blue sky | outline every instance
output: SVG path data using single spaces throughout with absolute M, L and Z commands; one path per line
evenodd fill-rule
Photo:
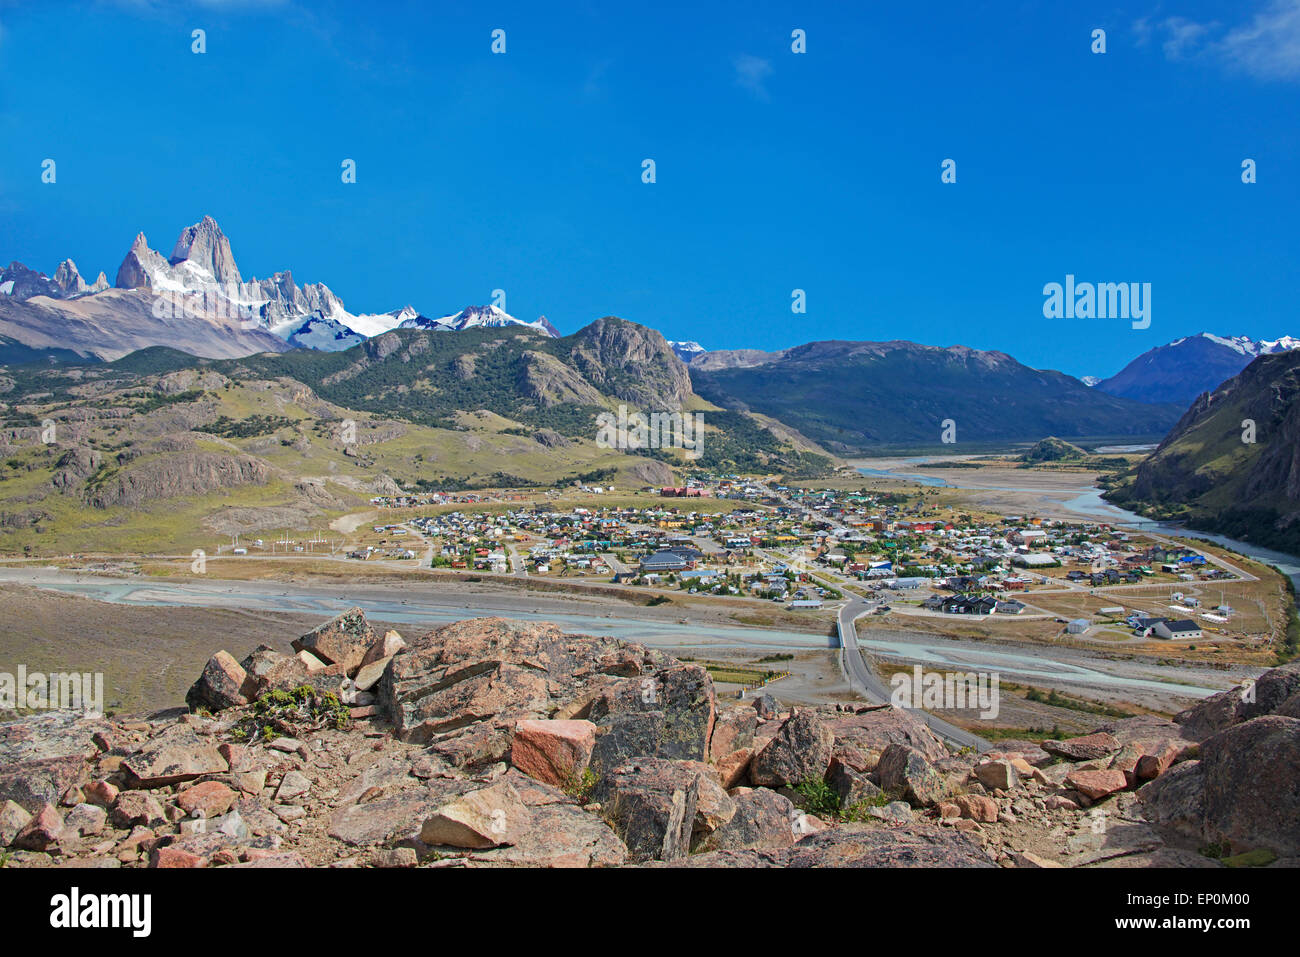
M 138 230 L 167 256 L 181 228 L 210 213 L 225 229 L 244 277 L 290 268 L 299 282 L 325 281 L 355 313 L 412 306 L 438 316 L 506 290 L 506 309 L 527 321 L 544 314 L 565 333 L 610 313 L 713 348 L 781 348 L 816 339 L 901 339 L 1002 350 L 1035 367 L 1107 376 L 1145 349 L 1200 330 L 1267 338 L 1300 333 L 1295 300 L 1300 259 L 1300 1 L 1139 3 L 729 4 L 200 2 L 0 3 L 0 256 L 49 272 L 70 255 L 89 280 L 102 268 L 111 279 Z M 1070 273 L 1082 280 L 1152 283 L 1152 325 L 1140 332 L 1121 319 L 1044 319 L 1042 286 Z M 1258 183 L 1241 183 L 1242 159 L 1258 162 Z M 42 159 L 57 160 L 57 183 L 40 182 Z M 940 163 L 957 160 L 957 183 L 940 183 Z M 807 314 L 790 312 L 792 289 L 806 290 Z M 192 29 L 207 30 L 207 53 L 191 53 Z M 340 182 L 343 159 L 357 160 L 357 183 Z M 1106 29 L 1106 54 L 1091 53 L 1093 29 Z M 506 54 L 490 52 L 494 28 L 506 30 Z M 806 30 L 807 53 L 791 52 L 793 29 Z M 644 158 L 656 160 L 656 183 L 640 181 Z

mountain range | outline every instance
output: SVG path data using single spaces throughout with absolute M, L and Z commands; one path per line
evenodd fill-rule
M 1160 436 L 1179 418 L 1181 406 L 1146 404 L 1100 392 L 1063 373 L 1030 369 L 1004 353 L 957 346 L 944 348 L 903 341 L 877 342 L 823 341 L 776 352 L 748 350 L 708 352 L 690 362 L 691 379 L 698 394 L 723 407 L 758 412 L 780 420 L 831 451 L 849 456 L 882 445 L 939 445 L 948 419 L 955 425 L 955 442 L 1036 441 L 1046 436 Z
M 774 352 L 748 349 L 709 351 L 696 341 L 659 342 L 690 371 L 683 373 L 696 393 L 722 408 L 768 415 L 832 451 L 849 455 L 883 445 L 934 444 L 946 419 L 956 423 L 958 441 L 1035 441 L 1045 436 L 1161 436 L 1193 398 L 1239 372 L 1255 356 L 1293 349 L 1299 342 L 1289 338 L 1268 342 L 1200 334 L 1153 349 L 1107 380 L 1077 379 L 1058 372 L 1030 369 L 1005 353 L 904 342 L 815 342 Z M 208 216 L 181 231 L 168 257 L 152 249 L 143 233 L 136 235 L 110 286 L 103 272 L 88 284 L 71 260 L 62 261 L 51 278 L 16 261 L 0 273 L 0 362 L 110 360 L 159 344 L 200 358 L 229 359 L 302 350 L 350 355 L 396 330 L 465 334 L 475 330 L 516 331 L 559 341 L 559 331 L 543 317 L 526 323 L 494 305 L 475 305 L 432 319 L 410 305 L 381 313 L 352 313 L 324 283 L 298 284 L 288 269 L 264 279 L 243 278 L 228 240 L 215 220 Z M 527 406 L 538 381 L 586 402 L 592 394 L 570 375 L 592 376 L 592 366 L 571 354 L 559 358 L 534 347 L 511 376 L 517 399 Z M 462 362 L 484 363 L 482 355 L 462 357 Z
M 1300 554 L 1300 351 L 1288 350 L 1256 357 L 1245 369 L 1210 391 L 1200 394 L 1153 453 L 1104 493 L 1108 500 L 1159 519 L 1181 520 L 1192 526 L 1294 554 Z
M 1289 336 L 1274 341 L 1257 341 L 1244 336 L 1225 337 L 1203 332 L 1156 347 L 1139 356 L 1112 377 L 1087 383 L 1109 394 L 1149 403 L 1173 403 L 1185 406 L 1203 393 L 1211 391 L 1241 371 L 1257 356 L 1287 352 L 1300 347 L 1300 340 Z
M 288 269 L 264 279 L 244 279 L 235 261 L 230 242 L 212 217 L 207 216 L 182 230 L 168 258 L 150 247 L 144 233 L 138 233 L 117 271 L 112 288 L 102 272 L 93 284 L 86 284 L 71 259 L 63 261 L 52 279 L 15 261 L 0 273 L 0 338 L 38 350 L 65 349 L 86 357 L 109 360 L 152 345 L 166 345 L 203 358 L 233 357 L 297 347 L 340 352 L 398 326 L 456 331 L 474 327 L 531 326 L 553 336 L 559 333 L 543 317 L 532 324 L 516 319 L 495 306 L 476 306 L 436 319 L 427 319 L 410 306 L 379 314 L 352 314 L 324 283 L 298 285 Z

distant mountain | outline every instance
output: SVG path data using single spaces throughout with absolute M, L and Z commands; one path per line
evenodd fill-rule
M 161 344 L 203 357 L 227 357 L 297 347 L 339 352 L 397 327 L 451 330 L 518 324 L 559 336 L 544 316 L 532 324 L 520 321 L 493 307 L 473 307 L 451 316 L 429 321 L 409 305 L 387 313 L 352 314 L 328 287 L 320 283 L 299 286 L 288 269 L 264 279 L 243 279 L 228 239 L 212 216 L 207 216 L 181 231 L 168 258 L 150 247 L 143 232 L 137 235 L 117 271 L 113 289 L 102 272 L 94 284 L 86 284 L 71 259 L 61 263 L 52 279 L 15 261 L 0 272 L 0 335 L 39 352 L 57 347 L 101 359 L 112 359 L 137 349 Z
M 457 313 L 435 319 L 417 315 L 406 318 L 398 324 L 398 328 L 413 329 L 426 329 L 436 331 L 461 331 L 478 328 L 499 328 L 511 326 L 520 326 L 534 329 L 548 336 L 559 337 L 558 331 L 543 317 L 535 322 L 529 323 L 511 316 L 496 306 L 485 305 L 483 306 L 470 306 Z
M 438 326 L 393 329 L 343 353 L 297 351 L 208 364 L 210 368 L 234 379 L 298 380 L 322 399 L 361 412 L 400 419 L 425 427 L 462 430 L 465 417 L 491 415 L 574 442 L 595 442 L 597 415 L 625 403 L 632 411 L 672 413 L 699 407 L 687 369 L 658 331 L 615 317 L 604 317 L 568 336 L 556 338 L 528 323 L 471 326 L 453 335 Z M 827 474 L 830 461 L 809 444 L 777 426 L 771 428 L 740 412 L 713 410 L 703 412 L 707 434 L 699 466 L 729 471 L 770 472 L 815 476 Z M 641 450 L 640 457 L 681 464 L 679 451 Z M 453 469 L 456 463 L 447 460 L 437 467 Z
M 1063 373 L 1030 369 L 1004 353 L 980 351 L 961 346 L 945 348 L 900 341 L 878 342 L 820 341 L 775 353 L 739 352 L 708 353 L 692 363 L 689 370 L 696 393 L 725 408 L 753 410 L 776 418 L 832 451 L 850 454 L 882 445 L 938 445 L 945 420 L 955 421 L 957 442 L 1034 441 L 1049 435 L 1077 437 L 1163 434 L 1178 418 L 1179 407 L 1146 405 L 1093 390 Z
M 297 285 L 290 271 L 278 272 L 264 280 L 242 278 L 228 240 L 214 219 L 208 216 L 181 231 L 168 258 L 151 248 L 143 232 L 137 235 L 117 271 L 112 289 L 102 273 L 93 285 L 85 283 L 72 260 L 65 260 L 51 279 L 16 262 L 0 273 L 0 334 L 35 350 L 66 349 L 86 357 L 112 359 L 151 345 L 164 345 L 201 357 L 222 358 L 302 346 L 331 349 L 347 348 L 359 341 L 348 322 L 353 318 L 324 284 Z
M 594 410 L 619 401 L 644 410 L 679 411 L 693 394 L 686 369 L 657 331 L 608 316 L 567 337 L 557 339 L 528 323 L 470 326 L 457 335 L 446 335 L 444 326 L 398 328 L 364 342 L 361 348 L 330 356 L 300 354 L 250 357 L 220 370 L 235 375 L 240 367 L 267 376 L 288 376 L 300 379 L 325 397 L 349 407 L 406 416 L 425 424 L 454 427 L 456 413 L 484 409 L 518 420 L 567 431 L 570 421 L 594 435 Z
M 347 326 L 362 337 L 369 338 L 381 334 L 399 326 L 404 322 L 418 317 L 419 313 L 411 306 L 407 305 L 400 309 L 378 314 L 350 316 L 347 322 Z
M 221 358 L 242 356 L 260 352 L 279 352 L 292 348 L 284 339 L 263 328 L 247 326 L 242 319 L 217 316 L 155 316 L 156 297 L 146 289 L 108 289 L 98 293 L 65 300 L 38 295 L 24 301 L 0 295 L 0 336 L 34 350 L 66 350 L 84 358 L 111 360 L 137 350 L 164 344 L 195 356 Z
M 685 363 L 689 365 L 692 361 L 707 352 L 698 342 L 692 341 L 669 341 L 669 345 L 677 356 Z
M 1151 455 L 1104 494 L 1113 503 L 1159 518 L 1183 521 L 1193 527 L 1217 532 L 1293 554 L 1300 554 L 1300 351 L 1290 350 L 1256 357 L 1245 369 L 1210 392 L 1201 394 Z
M 1144 402 L 1188 404 L 1203 392 L 1210 391 L 1239 372 L 1257 356 L 1294 350 L 1300 346 L 1300 340 L 1290 337 L 1269 341 L 1257 341 L 1244 336 L 1224 337 L 1201 332 L 1152 349 L 1136 358 L 1117 374 L 1096 384 L 1096 388 L 1109 394 Z
M 749 368 L 778 360 L 786 354 L 781 351 L 775 352 L 747 349 L 723 350 L 707 352 L 694 358 L 691 363 L 694 369 L 705 372 L 736 368 Z
M 167 260 L 150 248 L 143 233 L 138 235 L 117 273 L 115 288 L 145 290 L 163 298 L 173 314 L 181 311 L 187 316 L 206 317 L 214 315 L 237 319 L 249 328 L 261 329 L 285 339 L 298 330 L 307 318 L 330 319 L 345 326 L 351 317 L 337 296 L 325 284 L 296 285 L 290 270 L 278 272 L 266 279 L 243 279 L 233 257 L 229 241 L 213 218 L 207 215 L 197 224 L 184 228 Z
M 366 337 L 359 334 L 335 319 L 325 318 L 318 313 L 308 317 L 301 325 L 287 333 L 286 340 L 292 346 L 323 351 L 343 351 L 366 341 Z
M 71 298 L 108 289 L 108 283 L 104 273 L 100 273 L 94 284 L 87 285 L 71 259 L 65 259 L 58 267 L 52 279 L 15 261 L 0 272 L 0 294 L 16 299 L 24 300 L 37 296 L 59 299 Z

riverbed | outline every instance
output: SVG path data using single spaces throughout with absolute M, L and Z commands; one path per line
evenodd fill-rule
M 494 614 L 523 620 L 553 622 L 572 633 L 606 635 L 641 643 L 681 657 L 740 656 L 752 660 L 775 653 L 824 651 L 830 656 L 836 639 L 811 633 L 727 625 L 654 621 L 612 612 L 603 617 L 574 599 L 477 590 L 471 595 L 451 584 L 434 586 L 308 584 L 229 580 L 155 580 L 135 577 L 119 578 L 47 567 L 0 568 L 0 580 L 114 604 L 150 607 L 192 607 L 306 614 L 329 618 L 356 604 L 375 620 L 411 625 L 415 633 L 454 621 Z M 1042 649 L 998 642 L 961 640 L 863 625 L 858 643 L 878 656 L 935 667 L 1000 673 L 1002 680 L 1107 692 L 1109 697 L 1197 699 L 1225 689 L 1258 669 L 1224 672 L 1197 665 L 1178 667 L 1073 649 Z

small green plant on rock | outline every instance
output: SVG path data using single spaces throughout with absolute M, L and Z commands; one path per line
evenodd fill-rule
M 594 771 L 589 766 L 579 774 L 572 774 L 561 788 L 567 795 L 575 799 L 580 803 L 586 804 L 598 780 Z
M 316 689 L 309 685 L 301 685 L 291 690 L 277 689 L 266 692 L 255 701 L 252 713 L 231 729 L 231 736 L 237 740 L 253 740 L 258 738 L 268 742 L 281 735 L 293 737 L 308 731 L 326 728 L 344 731 L 350 724 L 350 711 L 334 693 Z
M 800 782 L 793 788 L 799 799 L 796 803 L 803 810 L 822 818 L 837 818 L 841 812 L 839 796 L 822 778 L 815 778 Z

